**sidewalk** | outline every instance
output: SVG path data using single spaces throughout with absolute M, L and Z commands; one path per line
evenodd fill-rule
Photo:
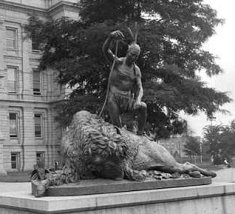
M 0 176 L 0 182 L 26 182 L 30 181 L 30 172 L 7 172 L 9 173 L 5 176 Z
M 211 181 L 216 182 L 222 182 L 235 183 L 235 168 L 226 168 L 222 169 L 218 171 L 216 171 L 217 175 L 217 177 L 216 177 Z
M 10 182 L 0 182 L 0 193 L 15 192 L 15 193 L 24 191 L 27 192 L 31 193 L 31 183 L 29 182 L 20 182 L 16 183 Z

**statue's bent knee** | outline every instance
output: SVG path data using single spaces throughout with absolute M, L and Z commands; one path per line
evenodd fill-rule
M 135 109 L 137 109 L 146 110 L 147 108 L 147 107 L 146 103 L 142 102 L 136 106 L 135 105 Z
M 145 109 L 147 109 L 147 106 L 145 102 L 141 102 L 141 107 Z

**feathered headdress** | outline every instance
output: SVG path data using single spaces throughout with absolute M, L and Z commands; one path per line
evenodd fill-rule
M 140 54 L 140 47 L 137 43 L 138 34 L 139 30 L 137 24 L 136 22 L 135 25 L 135 30 L 136 28 L 135 33 L 134 35 L 132 31 L 129 27 L 127 28 L 131 36 L 132 40 L 131 44 L 129 45 L 128 46 L 128 52 L 134 51 L 138 51 Z

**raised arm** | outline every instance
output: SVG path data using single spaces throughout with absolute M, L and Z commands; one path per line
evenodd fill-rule
M 105 56 L 107 60 L 111 63 L 112 63 L 115 57 L 114 53 L 111 51 L 110 47 L 110 43 L 114 40 L 123 39 L 124 37 L 124 36 L 121 31 L 117 30 L 118 31 L 114 31 L 110 33 L 110 34 L 104 43 L 102 49 Z

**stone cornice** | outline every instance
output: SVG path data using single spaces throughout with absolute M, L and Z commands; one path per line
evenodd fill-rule
M 68 7 L 73 8 L 73 9 L 77 7 L 76 6 L 74 3 L 67 1 L 62 1 L 60 2 L 59 2 L 52 6 L 48 9 L 48 12 L 53 12 L 51 11 L 58 9 L 56 8 L 64 6 Z
M 65 1 L 61 1 L 63 2 L 60 2 L 54 5 L 48 9 L 48 14 L 52 17 L 57 13 L 61 12 L 66 10 L 76 12 L 78 13 L 78 9 L 74 4 L 74 3 L 69 2 Z
M 1 2 L 0 0 L 0 8 L 7 10 L 16 11 L 16 12 L 31 13 L 39 13 L 39 15 L 41 15 L 46 16 L 47 14 L 47 10 L 45 9 L 40 8 L 32 6 L 20 4 L 19 3 L 15 3 L 2 0 Z
M 58 100 L 44 101 L 40 101 L 25 99 L 18 100 L 16 99 L 0 99 L 1 105 L 4 107 L 9 106 L 9 103 L 15 103 L 12 105 L 17 106 L 21 106 L 23 104 L 27 105 L 28 103 L 28 105 L 33 104 L 38 104 L 43 105 L 43 108 L 49 107 L 53 104 L 55 104 L 59 102 L 63 101 L 63 99 L 60 99 L 58 95 Z M 37 106 L 33 106 L 36 107 L 37 109 Z M 55 95 L 54 97 L 56 97 Z
M 45 9 L 37 7 L 27 5 L 16 3 L 11 2 L 2 0 L 1 2 L 0 0 L 0 8 L 7 10 L 15 11 L 20 12 L 27 13 L 25 14 L 35 13 L 42 16 L 49 16 L 50 14 L 55 12 L 55 11 L 63 9 L 65 7 L 74 10 L 76 10 L 76 8 L 75 4 L 67 1 L 61 1 L 47 9 L 45 7 Z
M 5 54 L 3 55 L 4 59 L 17 60 L 22 60 L 22 56 L 17 56 L 7 55 Z

